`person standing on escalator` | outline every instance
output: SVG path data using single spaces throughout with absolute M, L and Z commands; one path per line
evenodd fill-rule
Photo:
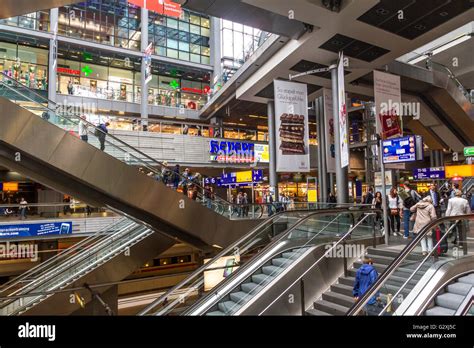
M 85 115 L 83 115 L 80 117 L 81 119 L 79 123 L 79 134 L 82 141 L 88 142 L 88 126 Z
M 103 152 L 105 149 L 105 143 L 106 137 L 108 133 L 108 129 L 107 127 L 111 124 L 108 122 L 104 122 L 106 123 L 102 123 L 97 127 L 96 132 L 96 136 L 97 136 L 100 143 L 100 148 Z
M 353 291 L 354 300 L 357 301 L 374 285 L 378 278 L 378 273 L 376 269 L 373 265 L 372 259 L 364 255 L 362 266 L 357 270 Z M 379 296 L 378 292 L 374 296 L 370 298 L 365 307 L 365 315 L 378 315 L 379 311 L 377 309 L 378 302 Z

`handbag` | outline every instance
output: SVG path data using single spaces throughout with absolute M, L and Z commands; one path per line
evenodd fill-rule
M 390 212 L 392 216 L 395 216 L 399 214 L 399 213 L 398 209 L 391 209 Z

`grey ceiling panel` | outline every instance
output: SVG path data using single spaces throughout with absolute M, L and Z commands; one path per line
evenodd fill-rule
M 386 49 L 343 35 L 337 34 L 330 39 L 321 45 L 320 48 L 328 50 L 336 53 L 340 51 L 343 51 L 345 55 L 354 58 L 370 62 L 382 56 L 390 51 Z

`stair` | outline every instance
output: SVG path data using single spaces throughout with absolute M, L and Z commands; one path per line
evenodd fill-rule
M 425 311 L 424 315 L 429 316 L 453 316 L 470 291 L 474 286 L 474 273 L 470 274 L 459 278 L 455 281 L 445 287 L 442 293 L 436 296 L 432 307 Z M 470 308 L 469 315 L 474 315 L 474 308 Z
M 211 308 L 205 315 L 208 316 L 219 316 L 232 315 L 238 311 L 244 304 L 251 300 L 253 296 L 259 292 L 267 285 L 271 282 L 287 267 L 303 254 L 309 247 L 304 247 L 302 248 L 296 248 L 279 254 L 268 261 L 241 284 L 234 289 Z
M 348 271 L 348 276 L 343 276 L 339 277 L 336 283 L 331 285 L 329 289 L 322 294 L 321 298 L 314 302 L 313 308 L 306 310 L 307 315 L 345 315 L 354 303 L 353 292 L 353 288 L 357 271 L 363 263 L 359 260 L 353 263 L 353 268 Z M 382 300 L 386 300 L 387 293 L 395 294 L 405 282 L 422 259 L 421 255 L 411 254 L 406 259 L 403 266 L 398 268 L 397 270 L 384 285 L 380 291 Z M 374 262 L 374 266 L 380 275 L 395 258 L 399 255 L 399 251 L 386 248 L 387 249 L 369 248 L 367 254 Z M 422 266 L 420 271 L 409 282 L 401 293 L 405 296 L 408 294 L 422 276 L 425 270 L 429 268 L 429 264 Z

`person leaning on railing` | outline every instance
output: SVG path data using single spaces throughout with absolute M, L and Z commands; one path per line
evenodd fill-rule
M 451 216 L 466 215 L 470 213 L 469 203 L 466 198 L 462 198 L 462 192 L 458 189 L 454 191 L 454 198 L 449 199 L 446 212 L 446 216 Z M 453 244 L 457 244 L 458 237 L 462 239 L 464 232 L 464 226 L 463 222 L 459 222 L 455 229 L 453 233 L 454 237 Z

